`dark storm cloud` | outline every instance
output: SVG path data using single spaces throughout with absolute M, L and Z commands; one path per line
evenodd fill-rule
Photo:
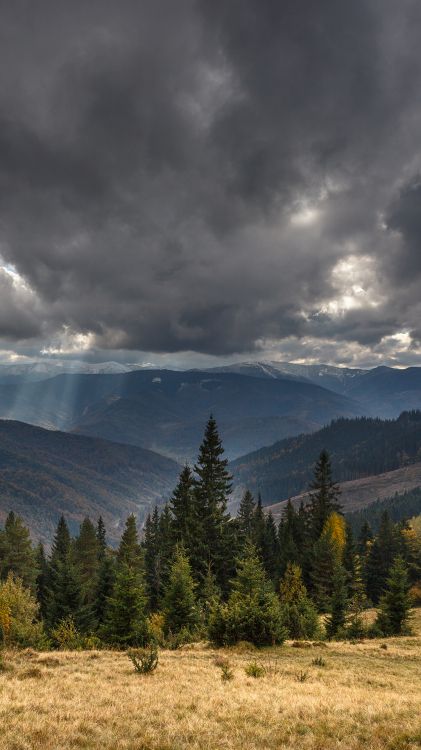
M 358 0 L 354 2 L 287 0 L 162 0 L 18 2 L 0 4 L 0 255 L 23 279 L 7 277 L 0 307 L 0 335 L 28 347 L 56 343 L 65 325 L 66 336 L 85 334 L 96 348 L 174 352 L 185 350 L 217 354 L 259 350 L 265 340 L 340 341 L 374 347 L 403 328 L 418 335 L 419 304 L 411 269 L 419 268 L 419 183 L 413 181 L 420 168 L 421 66 L 418 51 L 421 11 L 417 0 Z

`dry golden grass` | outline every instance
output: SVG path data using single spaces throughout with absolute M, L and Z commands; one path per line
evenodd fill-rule
M 138 676 L 124 653 L 103 652 L 17 653 L 8 656 L 9 670 L 0 673 L 0 749 L 5 750 L 53 750 L 75 748 L 110 750 L 181 750 L 188 749 L 264 750 L 269 748 L 327 750 L 411 750 L 421 747 L 421 613 L 419 609 L 413 622 L 415 633 L 414 637 L 357 643 L 338 643 L 300 648 L 288 644 L 281 648 L 262 651 L 249 651 L 246 647 L 216 652 L 200 645 L 175 652 L 162 652 L 157 672 L 149 676 Z M 243 668 L 253 660 L 267 664 L 267 673 L 259 678 L 247 677 Z M 229 658 L 235 677 L 226 683 L 221 680 L 221 669 L 215 662 L 222 656 Z M 325 667 L 311 664 L 318 657 L 325 661 Z

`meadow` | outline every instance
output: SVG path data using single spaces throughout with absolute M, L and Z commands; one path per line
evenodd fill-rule
M 413 750 L 421 747 L 421 610 L 416 610 L 412 624 L 413 636 L 358 642 L 337 642 L 306 644 L 296 647 L 290 641 L 280 648 L 257 650 L 244 643 L 230 649 L 216 650 L 204 644 L 197 644 L 174 651 L 161 651 L 158 668 L 153 674 L 143 676 L 136 673 L 126 653 L 109 651 L 35 652 L 31 650 L 11 652 L 5 655 L 5 668 L 0 674 L 0 750 L 62 750 L 69 748 L 92 750 L 177 750 L 191 749 L 264 750 L 270 748 L 326 750 Z M 266 670 L 261 677 L 247 676 L 245 668 L 255 662 Z M 221 666 L 227 659 L 233 678 L 224 682 Z

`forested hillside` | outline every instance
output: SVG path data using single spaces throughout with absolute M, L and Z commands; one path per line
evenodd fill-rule
M 21 515 L 30 528 L 34 538 L 50 543 L 58 518 L 64 513 L 73 532 L 86 515 L 103 516 L 107 523 L 111 540 L 118 539 L 125 517 L 133 512 L 140 521 L 155 503 L 162 503 L 171 491 L 178 472 L 178 464 L 155 453 L 133 446 L 128 446 L 97 439 L 42 429 L 18 422 L 0 421 L 0 524 L 11 509 Z
M 331 455 L 333 470 L 338 481 L 342 482 L 362 477 L 384 473 L 421 460 L 421 411 L 404 412 L 397 420 L 384 420 L 368 418 L 339 419 L 313 434 L 284 440 L 238 459 L 231 463 L 235 487 L 235 497 L 239 497 L 246 486 L 255 493 L 260 492 L 264 504 L 268 505 L 299 494 L 305 490 L 311 477 L 312 467 L 321 450 L 326 449 Z

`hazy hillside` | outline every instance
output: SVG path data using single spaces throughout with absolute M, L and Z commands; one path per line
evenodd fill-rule
M 139 448 L 76 435 L 50 431 L 17 422 L 0 421 L 0 524 L 10 509 L 21 515 L 32 530 L 34 537 L 50 541 L 59 516 L 63 512 L 71 524 L 78 524 L 86 514 L 95 519 L 100 513 L 104 517 L 111 538 L 121 536 L 121 524 L 129 513 L 135 512 L 140 521 L 151 506 L 170 495 L 180 469 L 175 462 L 149 451 Z
M 313 434 L 284 440 L 238 459 L 231 464 L 235 485 L 235 498 L 240 495 L 244 487 L 261 494 L 264 504 L 268 505 L 303 492 L 311 479 L 314 464 L 322 449 L 327 449 L 331 455 L 334 475 L 339 482 L 391 471 L 421 460 L 421 411 L 409 413 L 404 413 L 396 420 L 386 420 L 363 418 L 349 420 L 341 419 Z
M 217 420 L 228 456 L 232 458 L 264 445 L 269 445 L 281 437 L 312 431 L 339 416 L 354 416 L 361 413 L 359 406 L 349 399 L 312 384 L 285 379 L 268 380 L 229 373 L 178 372 L 162 370 L 147 370 L 118 375 L 62 375 L 40 382 L 0 386 L 0 417 L 21 420 L 46 427 L 63 429 L 142 446 L 176 458 L 181 461 L 195 459 L 207 418 L 211 411 Z

